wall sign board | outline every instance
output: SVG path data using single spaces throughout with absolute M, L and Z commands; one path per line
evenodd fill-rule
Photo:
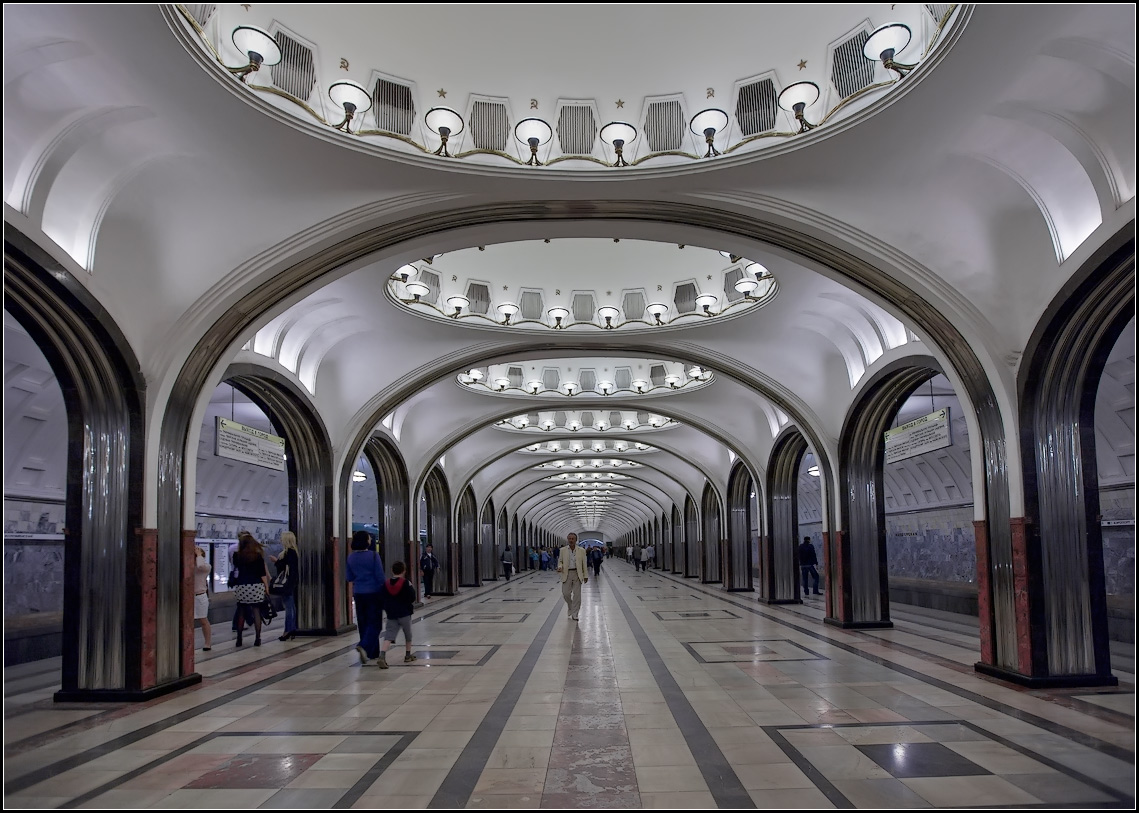
M 285 471 L 285 439 L 222 417 L 217 416 L 216 445 L 215 452 L 217 456 L 236 460 L 281 471 Z
M 893 463 L 952 445 L 950 422 L 950 409 L 946 407 L 885 432 L 885 464 Z

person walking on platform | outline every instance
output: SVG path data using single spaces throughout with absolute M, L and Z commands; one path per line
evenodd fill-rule
M 561 575 L 562 593 L 567 606 L 568 617 L 576 621 L 579 614 L 581 602 L 581 586 L 588 581 L 588 571 L 585 550 L 577 546 L 577 535 L 571 532 L 567 537 L 567 545 L 560 548 L 557 570 Z
M 378 658 L 380 653 L 380 638 L 382 619 L 382 608 L 385 573 L 381 557 L 371 547 L 371 536 L 367 531 L 361 530 L 354 533 L 351 544 L 352 552 L 348 555 L 346 563 L 346 574 L 350 592 L 349 597 L 356 610 L 356 619 L 360 634 L 360 641 L 356 648 L 362 666 L 372 659 Z
M 513 571 L 513 557 L 509 546 L 504 548 L 500 558 L 500 562 L 503 567 L 505 580 L 509 581 L 511 575 Z

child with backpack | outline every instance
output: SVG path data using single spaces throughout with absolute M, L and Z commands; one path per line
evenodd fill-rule
M 414 605 L 417 598 L 415 590 L 404 576 L 405 566 L 402 562 L 395 562 L 391 568 L 392 577 L 385 583 L 383 594 L 383 606 L 387 618 L 385 630 L 377 665 L 381 669 L 387 669 L 386 653 L 394 642 L 399 631 L 403 630 L 405 642 L 405 664 L 417 660 L 411 650 L 412 644 L 412 632 L 411 628 Z

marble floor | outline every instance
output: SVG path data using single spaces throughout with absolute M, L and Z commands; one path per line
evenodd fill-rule
M 975 620 L 895 605 L 892 630 L 848 631 L 824 625 L 821 598 L 778 608 L 659 571 L 641 574 L 613 559 L 584 587 L 580 621 L 568 619 L 554 573 L 530 573 L 429 602 L 414 616 L 416 662 L 404 664 L 397 642 L 388 671 L 359 663 L 353 635 L 277 642 L 278 622 L 265 633 L 266 646 L 235 648 L 228 632 L 198 662 L 202 685 L 143 704 L 53 704 L 59 660 L 6 669 L 4 808 L 719 808 L 1135 807 L 1134 651 L 1127 647 L 1113 663 L 1120 688 L 1030 691 L 980 676 L 971 668 L 979 650 Z

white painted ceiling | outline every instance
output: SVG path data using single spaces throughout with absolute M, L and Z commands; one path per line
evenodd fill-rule
M 998 393 L 1008 396 L 1027 339 L 1051 300 L 1090 253 L 1134 217 L 1134 8 L 1126 6 L 978 6 L 933 70 L 911 74 L 871 116 L 803 134 L 792 149 L 725 157 L 693 165 L 597 174 L 480 167 L 428 156 L 367 151 L 347 139 L 300 129 L 229 76 L 210 71 L 174 34 L 168 13 L 154 6 L 5 6 L 5 73 L 4 218 L 63 261 L 116 320 L 139 358 L 150 394 L 164 393 L 187 352 L 238 297 L 325 248 L 404 217 L 521 201 L 576 206 L 627 200 L 756 212 L 767 221 L 829 242 L 881 268 L 944 312 L 988 366 Z M 775 435 L 798 415 L 827 444 L 835 443 L 848 407 L 869 375 L 895 359 L 941 353 L 873 291 L 854 287 L 825 266 L 756 240 L 690 226 L 571 219 L 438 232 L 351 262 L 258 316 L 240 341 L 220 354 L 218 372 L 235 359 L 263 365 L 307 388 L 331 435 L 339 461 L 358 457 L 348 440 L 364 428 L 395 438 L 415 481 L 441 460 L 453 492 L 470 481 L 479 501 L 512 508 L 552 470 L 532 467 L 568 455 L 521 453 L 534 437 L 496 428 L 503 418 L 566 408 L 566 397 L 487 397 L 456 384 L 461 372 L 531 364 L 602 367 L 619 358 L 705 364 L 716 377 L 696 392 L 573 398 L 574 409 L 660 414 L 677 425 L 652 437 L 629 510 L 656 512 L 713 482 L 722 493 L 735 460 L 762 474 Z M 737 81 L 773 69 L 781 82 L 810 77 L 827 62 L 827 47 L 867 19 L 874 26 L 891 18 L 890 6 L 587 7 L 353 7 L 354 13 L 382 16 L 347 26 L 335 7 L 261 7 L 226 9 L 270 27 L 276 16 L 317 45 L 320 74 L 366 80 L 373 69 L 415 81 L 421 108 L 438 87 L 465 104 L 475 93 L 507 96 L 518 118 L 520 99 L 537 98 L 542 113 L 566 98 L 627 101 L 636 110 L 653 94 L 683 94 L 687 109 L 699 109 L 709 85 L 722 101 Z M 688 326 L 617 331 L 487 330 L 463 320 L 422 318 L 387 295 L 390 274 L 402 264 L 432 257 L 445 285 L 481 280 L 499 287 L 592 292 L 662 289 L 688 279 L 723 291 L 720 249 L 761 262 L 775 273 L 779 291 L 771 302 L 730 319 L 696 319 Z M 6 314 L 5 492 L 26 497 L 63 493 L 62 400 L 27 338 Z M 1134 332 L 1108 360 L 1097 408 L 1097 450 L 1104 484 L 1134 481 Z M 937 462 L 886 478 L 895 509 L 970 499 L 970 455 L 954 446 Z M 239 511 L 242 499 L 280 511 L 282 500 L 269 479 L 227 477 L 196 460 L 202 509 Z M 198 448 L 209 448 L 210 417 L 229 409 L 224 397 L 206 407 Z M 928 410 L 924 389 L 903 410 L 902 420 Z M 547 527 L 562 532 L 576 520 L 563 511 Z M 935 380 L 937 406 L 953 387 Z M 616 534 L 628 526 L 615 519 L 601 529 Z M 585 442 L 612 435 L 579 431 Z

